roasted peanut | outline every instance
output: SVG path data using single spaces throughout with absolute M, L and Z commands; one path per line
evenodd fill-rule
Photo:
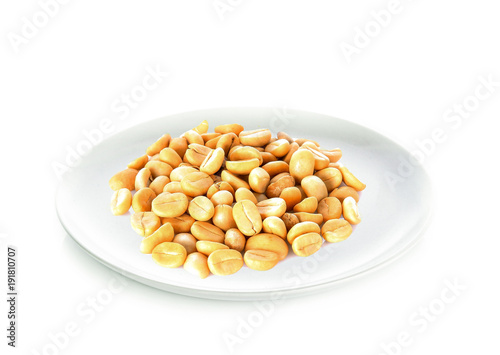
M 341 159 L 342 155 L 342 151 L 338 148 L 330 150 L 321 150 L 322 153 L 329 158 L 330 162 L 331 163 L 335 163 L 339 161 Z
M 167 217 L 161 218 L 162 225 L 163 224 L 170 223 L 172 226 L 174 230 L 175 234 L 182 233 L 186 233 L 190 231 L 192 224 L 196 221 L 190 215 L 186 214 L 182 214 L 181 216 L 175 217 Z
M 152 234 L 144 238 L 141 243 L 140 248 L 140 252 L 147 254 L 151 254 L 154 248 L 158 245 L 164 242 L 172 242 L 174 237 L 174 232 L 173 228 L 171 224 L 168 223 L 161 226 Z
M 204 143 L 203 139 L 199 133 L 193 130 L 188 130 L 190 131 L 185 132 L 183 136 L 187 141 L 188 144 L 197 144 L 204 145 Z
M 329 167 L 318 171 L 314 174 L 322 180 L 327 188 L 327 191 L 330 192 L 334 189 L 338 187 L 339 187 L 342 182 L 342 175 L 340 171 L 338 169 Z
M 187 254 L 190 254 L 196 252 L 196 242 L 198 241 L 192 234 L 188 233 L 179 233 L 174 236 L 173 242 L 183 245 L 186 250 Z
M 209 276 L 210 272 L 208 265 L 208 257 L 198 252 L 194 252 L 189 254 L 188 254 L 184 263 L 184 269 L 190 273 L 203 279 Z
M 228 230 L 227 230 L 225 234 L 224 242 L 230 249 L 234 249 L 240 252 L 242 252 L 243 251 L 245 246 L 246 240 L 245 236 L 240 232 L 238 228 L 232 228 Z
M 211 186 L 210 187 L 206 194 L 209 199 L 213 197 L 213 195 L 219 191 L 227 191 L 231 193 L 231 195 L 234 195 L 235 190 L 233 188 L 228 182 L 224 181 L 220 181 L 215 183 Z
M 292 244 L 295 238 L 304 234 L 311 233 L 320 233 L 320 228 L 318 224 L 313 222 L 307 221 L 305 222 L 301 222 L 294 225 L 288 232 L 286 236 L 286 238 L 290 244 Z
M 323 241 L 322 237 L 317 233 L 308 233 L 299 236 L 293 240 L 292 247 L 293 250 L 296 255 L 304 257 L 312 255 L 320 249 Z
M 298 149 L 301 150 L 307 150 L 311 151 L 314 157 L 314 169 L 317 170 L 321 170 L 326 168 L 329 166 L 330 162 L 329 158 L 322 153 L 317 146 L 312 143 L 308 142 L 306 142 Z
M 177 138 L 172 138 L 170 142 L 169 147 L 176 151 L 178 155 L 182 158 L 183 158 L 188 147 L 188 143 L 186 139 L 187 138 L 181 137 Z
M 225 154 L 223 149 L 221 148 L 215 148 L 217 149 L 211 151 L 206 157 L 202 163 L 200 167 L 200 171 L 210 175 L 215 174 L 221 167 L 224 161 Z
M 261 271 L 265 271 L 275 267 L 279 260 L 278 254 L 272 251 L 264 250 L 249 250 L 244 253 L 244 261 L 247 266 L 251 269 Z
M 258 210 L 262 218 L 263 219 L 272 216 L 281 217 L 286 211 L 286 201 L 281 198 L 277 197 L 275 198 L 271 198 L 260 202 L 256 204 Z
M 197 241 L 196 244 L 196 250 L 201 253 L 207 256 L 208 256 L 213 252 L 216 250 L 223 249 L 228 249 L 230 248 L 226 245 L 222 243 L 209 241 Z
M 232 205 L 234 198 L 233 199 L 233 194 L 231 194 L 231 192 L 225 190 L 221 190 L 212 195 L 213 196 L 209 199 L 213 204 L 215 207 L 219 205 Z
M 312 175 L 303 178 L 301 182 L 301 186 L 308 197 L 314 197 L 319 201 L 328 196 L 327 188 L 323 181 L 317 176 Z
M 181 186 L 184 193 L 189 196 L 194 197 L 206 194 L 209 188 L 213 184 L 213 180 L 206 173 L 200 172 L 194 172 L 185 176 L 181 181 Z
M 197 144 L 190 144 L 188 149 L 185 154 L 183 160 L 188 163 L 196 167 L 200 167 L 202 165 L 206 158 L 213 150 L 203 145 Z
M 287 229 L 288 230 L 290 230 L 295 224 L 299 223 L 299 219 L 298 218 L 295 214 L 291 213 L 285 213 L 281 218 L 284 222 Z
M 268 144 L 271 140 L 272 135 L 270 129 L 256 129 L 258 130 L 244 131 L 240 132 L 239 137 L 241 143 L 245 145 L 257 147 L 258 146 L 262 147 Z
M 295 182 L 294 178 L 290 175 L 285 175 L 280 177 L 278 175 L 274 178 L 279 177 L 274 183 L 271 179 L 271 182 L 266 190 L 266 194 L 269 198 L 278 197 L 279 197 L 282 191 L 286 188 L 295 186 Z
M 315 223 L 319 224 L 323 223 L 323 217 L 321 214 L 317 213 L 297 212 L 293 214 L 295 214 L 300 222 L 309 221 L 315 222 Z
M 163 192 L 176 193 L 183 193 L 183 191 L 180 182 L 175 181 L 171 181 L 164 186 L 163 191 Z
M 346 219 L 351 225 L 355 225 L 360 223 L 361 221 L 361 217 L 359 213 L 358 207 L 356 202 L 353 198 L 349 196 L 344 199 L 342 203 L 342 212 L 344 219 Z
M 216 127 L 215 127 L 214 131 L 217 133 L 224 134 L 229 133 L 233 133 L 237 135 L 238 135 L 244 130 L 243 126 L 242 126 L 238 124 L 226 124 L 224 125 L 220 125 Z
M 288 246 L 284 240 L 280 237 L 276 235 L 267 233 L 260 233 L 262 234 L 257 234 L 249 238 L 248 239 L 245 246 L 245 251 L 252 250 L 266 250 L 274 252 L 278 254 L 279 260 L 283 260 L 287 256 L 288 252 Z
M 206 146 L 207 144 L 207 142 L 215 138 L 217 138 L 221 136 L 221 133 L 203 133 L 201 135 L 205 143 Z M 210 148 L 215 149 L 215 144 L 212 148 L 211 146 Z
M 342 211 L 342 204 L 337 198 L 333 197 L 325 197 L 318 205 L 318 213 L 323 214 L 323 221 L 325 222 L 332 219 L 337 219 L 341 217 Z
M 143 168 L 148 161 L 148 155 L 144 155 L 138 158 L 137 158 L 128 164 L 127 167 L 132 169 L 139 170 Z
M 126 213 L 130 209 L 132 201 L 132 195 L 130 189 L 122 188 L 113 192 L 110 205 L 113 215 L 122 215 Z
M 324 223 L 321 229 L 321 233 L 323 237 L 326 241 L 334 243 L 342 241 L 346 239 L 351 235 L 352 231 L 352 227 L 349 222 L 343 219 L 331 219 Z
M 359 202 L 359 195 L 357 191 L 353 188 L 348 186 L 340 186 L 332 191 L 329 195 L 330 197 L 334 197 L 338 198 L 341 203 L 344 199 L 349 196 L 353 198 L 357 202 Z
M 351 187 L 357 191 L 361 191 L 365 189 L 366 185 L 357 179 L 346 167 L 342 166 L 338 168 L 342 174 L 343 178 L 343 180 L 346 185 Z
M 233 212 L 231 206 L 222 204 L 215 207 L 214 214 L 212 219 L 212 223 L 224 231 L 237 227 L 233 217 Z
M 260 232 L 262 228 L 262 219 L 258 209 L 256 205 L 252 202 L 248 200 L 243 200 L 236 203 L 233 208 L 233 217 L 239 230 L 246 236 L 252 236 Z
M 252 158 L 254 159 L 245 160 L 231 161 L 227 160 L 225 165 L 227 170 L 234 174 L 239 175 L 245 175 L 250 174 L 251 171 L 256 168 L 259 167 L 260 163 L 258 159 L 256 158 Z
M 132 207 L 135 212 L 144 212 L 151 211 L 152 205 L 152 201 L 156 198 L 156 194 L 151 188 L 145 187 L 135 193 L 132 200 Z
M 191 233 L 196 239 L 200 240 L 204 240 L 217 242 L 221 243 L 224 241 L 225 233 L 221 229 L 214 225 L 210 223 L 206 222 L 195 221 L 191 227 Z
M 301 192 L 297 187 L 293 186 L 294 187 L 288 187 L 282 190 L 282 191 L 279 197 L 285 200 L 287 207 L 287 211 L 289 211 L 293 209 L 295 205 L 296 205 L 302 201 L 302 197 Z
M 294 206 L 293 209 L 294 212 L 305 212 L 314 213 L 318 207 L 318 200 L 313 196 L 306 198 L 299 203 Z
M 286 162 L 279 160 L 277 161 L 272 161 L 267 163 L 262 166 L 262 170 L 263 169 L 269 174 L 270 178 L 282 173 L 289 173 L 289 166 Z
M 289 167 L 289 172 L 299 184 L 302 180 L 302 179 L 313 174 L 315 167 L 315 161 L 313 153 L 309 150 L 305 149 L 298 149 L 291 157 Z
M 243 265 L 243 259 L 241 253 L 235 250 L 229 249 L 220 249 L 212 252 L 208 258 L 208 266 L 211 272 L 215 275 L 221 276 L 225 276 L 233 274 L 240 270 Z
M 189 214 L 196 220 L 199 221 L 207 221 L 211 219 L 214 215 L 215 210 L 212 202 L 205 196 L 198 196 L 191 200 L 188 207 Z
M 166 176 L 159 176 L 156 178 L 150 183 L 149 188 L 151 188 L 155 193 L 157 195 L 163 192 L 164 192 L 164 188 L 170 181 L 170 179 Z
M 159 176 L 169 176 L 173 169 L 170 165 L 161 161 L 149 161 L 145 166 L 146 169 L 147 167 L 150 171 L 153 179 Z
M 248 146 L 235 146 L 235 147 L 231 149 L 228 155 L 229 160 L 234 161 L 244 160 L 257 159 L 259 160 L 259 165 L 262 164 L 263 160 L 260 152 L 256 148 Z
M 299 145 L 295 142 L 294 142 L 290 144 L 290 148 L 287 154 L 283 159 L 284 162 L 288 164 L 290 164 L 291 158 L 294 153 L 299 149 Z
M 252 190 L 258 193 L 264 193 L 266 190 L 268 186 L 270 180 L 270 176 L 268 172 L 262 168 L 258 167 L 255 167 L 249 174 L 248 178 L 248 182 Z
M 187 209 L 189 204 L 188 199 L 185 194 L 176 192 L 176 193 L 163 192 L 155 198 L 152 202 L 152 210 L 157 216 L 164 217 L 177 217 L 183 215 Z
M 236 202 L 238 202 L 244 200 L 249 200 L 253 202 L 255 204 L 257 204 L 257 199 L 253 193 L 248 189 L 243 187 L 239 188 L 238 188 L 235 193 L 235 198 Z
M 262 151 L 261 153 L 260 151 L 261 156 L 262 164 L 268 164 L 269 162 L 273 162 L 278 160 L 278 158 L 277 158 L 272 154 L 271 153 Z
M 287 235 L 287 230 L 286 226 L 284 222 L 281 218 L 275 216 L 271 216 L 266 218 L 263 220 L 263 232 L 277 235 L 282 238 L 285 239 Z
M 134 185 L 136 191 L 139 191 L 141 188 L 148 187 L 153 179 L 152 178 L 151 171 L 147 168 L 142 168 L 138 173 L 136 176 Z
M 179 182 L 186 176 L 194 172 L 198 172 L 198 169 L 195 168 L 191 166 L 184 166 L 180 165 L 180 166 L 172 170 L 171 174 L 170 172 L 170 177 L 171 181 L 175 182 Z
M 187 257 L 187 253 L 184 247 L 180 244 L 172 242 L 164 242 L 159 244 L 154 248 L 152 252 L 152 256 L 154 261 L 161 266 L 171 268 L 176 268 L 182 265 Z
M 152 156 L 159 153 L 161 150 L 169 145 L 171 138 L 172 137 L 168 134 L 164 134 L 164 135 L 160 137 L 157 141 L 148 147 L 146 151 L 147 155 Z
M 231 147 L 232 147 L 239 144 L 239 138 L 233 133 L 226 133 L 228 134 L 223 134 L 217 142 L 216 147 L 217 148 L 221 148 L 225 151 L 225 155 L 227 155 Z
M 209 126 L 208 122 L 205 120 L 198 125 L 198 126 L 192 129 L 201 135 L 207 133 Z
M 236 175 L 233 174 L 227 170 L 223 170 L 221 174 L 222 181 L 224 181 L 230 184 L 234 190 L 239 189 L 237 188 L 243 187 L 249 189 L 250 189 L 250 185 L 240 177 Z
M 279 139 L 269 144 L 265 147 L 265 151 L 270 153 L 274 155 L 275 157 L 280 158 L 284 156 L 286 156 L 290 149 L 290 144 L 288 140 L 284 139 Z
M 159 154 L 159 159 L 164 162 L 168 164 L 173 168 L 177 168 L 182 162 L 182 159 L 177 152 L 173 149 L 169 147 L 165 147 L 167 148 L 162 149 Z
M 146 237 L 154 233 L 161 225 L 160 219 L 157 215 L 152 212 L 140 212 L 136 213 L 133 213 L 131 217 L 131 225 L 134 230 L 141 236 Z
M 135 186 L 135 179 L 139 170 L 128 168 L 114 175 L 109 181 L 109 185 L 111 189 L 115 191 L 120 189 L 125 188 L 129 190 L 134 190 Z
M 277 138 L 279 139 L 283 139 L 287 140 L 290 144 L 294 142 L 293 138 L 288 135 L 287 133 L 283 132 L 278 132 L 277 134 Z

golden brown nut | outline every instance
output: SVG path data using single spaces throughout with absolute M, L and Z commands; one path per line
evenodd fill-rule
M 196 242 L 198 241 L 192 234 L 188 233 L 178 233 L 180 234 L 176 234 L 173 240 L 173 242 L 183 245 L 186 250 L 187 254 L 190 254 L 196 252 Z
M 206 194 L 209 188 L 213 183 L 213 181 L 207 173 L 199 172 L 194 172 L 185 176 L 181 181 L 181 186 L 184 193 L 189 196 L 194 197 Z
M 342 211 L 344 219 L 346 219 L 351 225 L 355 225 L 360 223 L 361 222 L 361 218 L 356 201 L 351 197 L 347 197 L 343 200 L 342 205 Z
M 176 268 L 182 266 L 187 256 L 187 253 L 184 247 L 180 244 L 172 242 L 163 242 L 155 247 L 152 252 L 152 256 L 154 261 L 161 266 L 171 268 Z
M 346 220 L 342 219 L 332 219 L 324 223 L 321 229 L 321 233 L 323 237 L 326 241 L 334 243 L 342 241 L 346 239 L 351 235 L 352 231 L 352 226 Z
M 195 221 L 191 227 L 191 233 L 196 239 L 200 240 L 204 240 L 217 242 L 221 243 L 224 241 L 225 233 L 221 229 L 216 226 L 212 224 L 207 222 Z
M 220 249 L 212 252 L 208 258 L 208 266 L 211 272 L 215 275 L 222 276 L 231 275 L 240 270 L 243 265 L 243 259 L 241 253 L 235 250 L 229 249 Z
M 249 238 L 246 243 L 245 251 L 252 250 L 266 250 L 274 252 L 278 254 L 279 260 L 283 260 L 287 256 L 288 252 L 288 246 L 284 240 L 280 237 L 276 235 L 272 234 L 264 233 L 260 233 L 262 234 L 257 234 Z
M 162 217 L 177 217 L 183 215 L 186 211 L 188 207 L 189 202 L 185 194 L 176 192 L 176 193 L 163 192 L 155 198 L 152 202 L 152 210 L 157 216 Z
M 129 190 L 134 190 L 135 186 L 135 180 L 137 173 L 138 175 L 138 170 L 128 168 L 119 172 L 112 177 L 109 181 L 109 185 L 111 189 L 115 191 L 120 189 L 125 188 Z
M 223 204 L 221 205 L 216 205 L 214 215 L 212 219 L 212 223 L 216 226 L 220 228 L 221 230 L 226 231 L 232 228 L 236 228 L 236 224 L 234 220 L 233 215 L 232 206 Z
M 246 239 L 244 235 L 240 232 L 238 228 L 232 228 L 228 230 L 227 230 L 225 235 L 224 244 L 226 244 L 230 249 L 234 249 L 240 252 L 242 252 L 244 249 L 246 243 Z
M 164 135 L 160 137 L 157 141 L 148 147 L 146 151 L 147 155 L 152 156 L 159 153 L 161 150 L 169 145 L 171 138 L 172 137 L 168 134 L 164 134 Z
M 333 197 L 325 197 L 318 205 L 318 213 L 323 214 L 323 221 L 327 221 L 333 219 L 337 219 L 341 217 L 342 211 L 342 204 L 337 198 Z
M 151 211 L 152 201 L 156 198 L 156 194 L 151 188 L 145 187 L 135 193 L 132 200 L 132 207 L 135 212 L 144 212 Z
M 203 279 L 209 276 L 210 272 L 208 266 L 208 257 L 198 252 L 194 252 L 189 254 L 188 254 L 186 259 L 184 263 L 184 269 L 190 273 Z
M 173 228 L 171 224 L 167 223 L 158 228 L 155 232 L 142 240 L 140 247 L 140 252 L 147 254 L 151 254 L 154 248 L 158 245 L 164 242 L 172 242 L 174 237 L 174 232 Z
M 359 195 L 357 191 L 351 187 L 347 186 L 340 186 L 332 191 L 329 195 L 330 197 L 334 197 L 338 198 L 341 203 L 347 196 L 353 197 L 356 202 L 359 202 Z
M 140 212 L 136 213 L 133 213 L 131 217 L 131 225 L 134 230 L 141 236 L 146 237 L 152 234 L 161 226 L 161 222 L 159 217 L 152 212 Z
M 292 247 L 293 250 L 296 255 L 304 257 L 312 255 L 320 249 L 323 241 L 322 237 L 317 233 L 308 233 L 299 236 L 293 240 Z
M 246 236 L 252 236 L 258 233 L 262 230 L 262 219 L 258 209 L 256 205 L 252 202 L 248 200 L 243 200 L 236 203 L 233 208 L 233 217 L 239 230 Z
M 191 216 L 196 220 L 201 221 L 207 221 L 211 219 L 214 215 L 215 210 L 212 202 L 205 196 L 198 196 L 191 200 L 188 207 L 188 211 Z
M 265 271 L 270 269 L 274 267 L 278 263 L 279 259 L 278 254 L 272 251 L 264 250 L 247 250 L 244 254 L 244 261 L 247 266 L 251 269 L 261 271 Z
M 148 161 L 148 155 L 144 155 L 138 158 L 137 158 L 128 164 L 127 167 L 132 169 L 139 170 L 143 168 Z
M 130 209 L 132 201 L 132 196 L 131 191 L 125 188 L 114 191 L 112 196 L 110 205 L 113 215 L 122 215 L 126 213 Z
M 289 167 L 289 172 L 299 184 L 302 180 L 302 179 L 313 174 L 315 167 L 315 162 L 313 153 L 309 150 L 303 149 L 298 149 L 291 157 Z

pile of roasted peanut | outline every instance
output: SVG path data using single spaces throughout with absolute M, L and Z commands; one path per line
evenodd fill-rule
M 342 155 L 341 149 L 323 150 L 316 141 L 305 139 L 294 139 L 282 131 L 274 138 L 269 128 L 246 131 L 239 123 L 216 126 L 213 134 L 208 132 L 208 121 L 204 122 L 175 139 L 167 133 L 146 149 L 146 154 L 129 163 L 126 169 L 113 176 L 108 183 L 114 192 L 111 201 L 111 210 L 114 215 L 126 214 L 132 206 L 131 226 L 143 238 L 139 248 L 142 253 L 151 254 L 154 261 L 162 266 L 173 268 L 182 266 L 189 272 L 203 278 L 212 273 L 216 275 L 230 275 L 242 268 L 243 264 L 254 270 L 269 270 L 286 257 L 290 246 L 296 255 L 304 257 L 314 254 L 320 249 L 324 240 L 334 243 L 345 240 L 352 232 L 352 226 L 361 222 L 357 205 L 360 191 L 366 186 L 339 162 Z

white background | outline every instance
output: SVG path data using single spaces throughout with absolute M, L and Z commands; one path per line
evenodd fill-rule
M 212 107 L 243 106 L 289 107 L 337 116 L 373 128 L 411 150 L 420 149 L 416 142 L 430 138 L 434 129 L 444 130 L 446 137 L 425 155 L 424 163 L 433 181 L 437 201 L 433 221 L 420 243 L 401 258 L 383 268 L 319 294 L 283 301 L 233 349 L 235 353 L 391 354 L 498 353 L 498 321 L 500 314 L 498 207 L 498 119 L 500 111 L 500 63 L 498 7 L 492 0 L 458 1 L 401 0 L 398 14 L 393 14 L 377 35 L 372 12 L 390 8 L 387 1 L 229 1 L 231 8 L 221 19 L 211 1 L 72 1 L 60 6 L 34 35 L 15 46 L 11 40 L 22 34 L 24 16 L 31 22 L 42 9 L 37 1 L 2 2 L 0 13 L 2 39 L 0 43 L 1 137 L 1 205 L 2 258 L 8 241 L 19 248 L 19 310 L 18 348 L 11 353 L 45 354 L 131 353 L 230 353 L 223 334 L 236 334 L 241 323 L 259 312 L 256 303 L 212 301 L 173 295 L 131 281 L 94 315 L 78 313 L 118 275 L 92 259 L 67 236 L 55 216 L 54 197 L 58 179 L 50 164 L 65 161 L 67 147 L 74 147 L 85 138 L 82 131 L 96 129 L 103 118 L 112 119 L 115 133 L 127 126 L 172 113 Z M 123 119 L 110 106 L 143 81 L 149 65 L 171 74 Z M 438 307 L 447 280 L 466 286 L 424 329 L 409 320 L 420 307 Z M 367 25 L 371 36 L 349 61 L 340 48 L 342 43 L 353 45 L 358 28 L 364 32 Z M 476 105 L 461 123 L 445 121 L 444 113 L 465 101 Z M 51 335 L 63 332 L 68 325 L 76 325 L 78 334 L 65 341 L 59 334 L 63 349 L 53 349 Z M 489 77 L 497 83 L 487 99 L 472 99 L 477 86 Z M 410 334 L 411 341 L 384 351 L 383 345 L 397 341 L 401 332 Z M 6 302 L 1 302 L 1 328 L 6 327 Z M 2 330 L 1 353 L 9 349 Z M 5 259 L 0 268 L 5 276 Z M 3 275 L 1 290 L 7 286 Z

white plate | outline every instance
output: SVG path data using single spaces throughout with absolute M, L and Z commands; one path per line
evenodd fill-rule
M 263 299 L 276 292 L 278 297 L 287 297 L 312 292 L 367 271 L 392 259 L 414 244 L 428 224 L 432 205 L 429 178 L 420 166 L 415 166 L 409 176 L 401 176 L 396 185 L 388 184 L 386 173 L 396 174 L 401 160 L 409 156 L 408 152 L 391 140 L 371 130 L 347 121 L 314 113 L 292 110 L 284 114 L 270 108 L 226 108 L 182 113 L 149 121 L 114 135 L 95 147 L 72 172 L 66 174 L 59 188 L 56 200 L 57 211 L 61 222 L 68 233 L 84 250 L 101 262 L 120 273 L 145 284 L 168 291 L 198 297 L 237 300 Z M 240 123 L 247 129 L 270 127 L 276 134 L 278 130 L 286 131 L 292 136 L 314 139 L 326 148 L 340 147 L 343 152 L 342 162 L 368 186 L 362 194 L 359 206 L 363 221 L 346 241 L 333 244 L 327 243 L 313 256 L 302 258 L 291 254 L 274 268 L 264 273 L 243 267 L 238 273 L 225 277 L 211 276 L 202 280 L 181 269 L 169 269 L 158 266 L 149 256 L 139 253 L 140 238 L 130 227 L 130 214 L 114 217 L 108 208 L 112 192 L 108 185 L 109 178 L 117 172 L 125 168 L 127 163 L 145 153 L 145 148 L 165 132 L 177 136 L 200 123 L 204 119 L 208 120 L 211 128 L 223 123 Z

